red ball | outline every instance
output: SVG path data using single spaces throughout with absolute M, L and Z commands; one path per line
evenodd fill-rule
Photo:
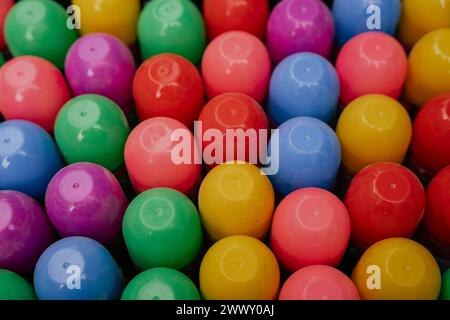
M 398 164 L 385 162 L 373 164 L 361 170 L 353 179 L 347 191 L 344 202 L 348 210 L 352 225 L 352 238 L 359 246 L 368 247 L 377 242 L 384 239 L 396 237 L 410 238 L 414 233 L 423 217 L 425 206 L 425 193 L 420 181 L 410 170 Z
M 281 289 L 279 296 L 279 300 L 358 300 L 360 299 L 358 291 L 356 287 L 350 279 L 342 272 L 332 267 L 321 265 L 315 265 L 313 266 L 305 267 L 297 271 L 288 278 Z
M 210 99 L 220 94 L 230 92 L 239 92 L 250 96 L 259 102 L 262 102 L 266 96 L 270 78 L 271 64 L 269 54 L 263 43 L 256 37 L 246 32 L 238 31 L 231 31 L 220 35 L 211 42 L 205 51 L 202 62 L 202 72 L 206 93 Z
M 133 129 L 128 138 L 125 146 L 124 155 L 126 167 L 132 183 L 137 192 L 142 192 L 146 190 L 158 187 L 164 187 L 171 188 L 191 196 L 193 194 L 201 176 L 201 159 L 196 142 L 192 134 L 187 127 L 178 121 L 170 118 L 162 117 L 155 117 L 141 122 L 137 127 Z
M 235 30 L 244 31 L 252 34 L 263 40 L 264 40 L 266 32 L 266 28 L 269 15 L 269 0 L 205 0 L 203 3 L 203 12 L 208 35 L 209 38 L 212 39 L 223 33 Z
M 450 166 L 448 166 L 440 171 L 433 179 L 429 185 L 426 192 L 426 198 L 427 204 L 424 219 L 424 224 L 426 229 L 435 240 L 446 246 L 450 246 Z
M 381 94 L 389 96 L 395 99 L 399 98 L 407 75 L 407 69 L 408 63 L 405 51 L 399 42 L 394 38 L 387 34 L 380 32 L 366 32 L 356 36 L 346 43 L 339 54 L 336 63 L 336 69 L 339 76 L 341 87 L 341 100 L 345 105 L 359 97 L 370 94 Z
M 1 0 L 0 3 L 0 51 L 4 50 L 6 49 L 6 45 L 4 37 L 4 26 L 7 15 L 14 4 L 14 0 Z
M 304 188 L 293 192 L 283 199 L 276 209 L 272 223 L 270 240 L 273 251 L 280 262 L 290 271 L 295 271 L 303 267 L 311 265 L 324 265 L 335 266 L 339 264 L 346 250 L 350 236 L 350 220 L 347 210 L 342 202 L 334 195 L 326 190 L 315 188 Z
M 192 63 L 186 59 L 178 55 L 172 54 L 159 54 L 148 59 L 142 64 L 135 75 L 133 87 L 133 93 L 139 118 L 143 120 L 154 117 L 169 117 L 178 120 L 191 129 L 193 123 L 197 118 L 204 104 L 204 93 L 202 80 L 198 71 Z
M 434 98 L 423 106 L 414 121 L 412 143 L 412 152 L 415 158 L 424 168 L 434 172 L 437 172 L 450 164 L 450 148 L 446 147 L 450 140 L 450 93 L 444 93 Z
M 208 152 L 208 146 L 211 145 L 211 151 L 213 146 L 214 141 L 206 141 L 204 138 L 202 148 L 203 150 L 204 162 L 212 168 L 216 165 L 224 162 L 237 160 L 249 162 L 253 164 L 258 164 L 260 150 L 266 150 L 266 144 L 269 138 L 268 127 L 268 119 L 262 107 L 252 98 L 243 94 L 235 93 L 226 93 L 216 97 L 209 102 L 202 111 L 199 118 L 202 125 L 203 136 L 209 129 L 216 129 L 224 139 L 221 145 L 222 156 L 219 163 L 215 157 L 219 158 L 217 151 L 213 152 Z M 240 142 L 238 138 L 236 129 L 241 129 L 255 139 L 251 142 L 247 139 Z M 262 135 L 260 130 L 265 130 L 266 136 L 265 142 L 261 139 Z M 233 141 L 233 143 L 227 143 L 227 130 L 229 130 L 229 137 L 228 141 Z M 234 134 L 234 139 L 232 140 L 230 134 Z M 231 157 L 227 157 L 227 152 Z
M 15 119 L 21 119 L 30 121 L 39 125 L 47 131 L 52 132 L 56 116 L 65 103 L 71 98 L 71 93 L 61 72 L 51 63 L 41 58 L 32 56 L 21 56 L 8 61 L 0 70 L 0 111 L 6 120 Z

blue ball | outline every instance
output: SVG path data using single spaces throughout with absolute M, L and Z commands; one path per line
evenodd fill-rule
M 395 33 L 397 25 L 399 21 L 401 12 L 401 0 L 334 0 L 332 9 L 336 27 L 336 40 L 339 46 L 343 46 L 346 42 L 358 34 L 371 31 L 379 31 L 387 33 L 391 35 Z M 373 20 L 372 17 L 379 17 L 379 26 L 375 25 L 376 20 Z
M 63 167 L 63 162 L 55 143 L 47 132 L 37 125 L 31 122 L 22 120 L 11 120 L 0 123 L 0 189 L 5 190 L 13 190 L 25 193 L 38 200 L 44 197 L 47 186 L 53 175 Z
M 268 110 L 271 120 L 278 125 L 290 119 L 301 116 L 305 116 L 317 118 L 325 122 L 329 123 L 335 118 L 340 92 L 339 81 L 337 73 L 331 63 L 321 56 L 311 53 L 298 53 L 285 58 L 275 69 L 271 77 L 268 104 Z
M 58 241 L 45 250 L 37 262 L 34 274 L 34 284 L 36 293 L 39 299 L 44 300 L 115 300 L 120 298 L 121 292 L 123 285 L 123 277 L 121 269 L 106 248 L 97 241 L 83 237 L 69 237 Z
M 341 158 L 341 151 L 339 141 L 334 131 L 326 124 L 318 119 L 307 117 L 297 117 L 282 124 L 278 129 L 278 134 L 272 135 L 268 148 L 268 154 L 272 159 L 278 152 L 279 165 L 278 172 L 269 177 L 276 191 L 282 195 L 286 195 L 298 189 L 308 187 L 316 187 L 331 190 L 334 186 L 340 166 Z M 273 168 L 273 159 L 270 164 Z

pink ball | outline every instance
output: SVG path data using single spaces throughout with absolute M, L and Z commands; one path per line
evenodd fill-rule
M 223 34 L 214 39 L 207 48 L 204 54 L 202 62 L 202 72 L 207 95 L 211 99 L 220 94 L 230 92 L 243 93 L 253 98 L 259 102 L 262 102 L 266 96 L 270 78 L 271 66 L 268 52 L 263 43 L 256 37 L 248 33 L 239 31 L 231 31 Z
M 352 281 L 342 272 L 332 267 L 321 265 L 314 265 L 300 269 L 289 277 L 284 284 L 279 295 L 279 300 L 361 300 L 358 291 Z
M 23 56 L 12 59 L 0 68 L 0 111 L 6 120 L 17 119 L 27 120 L 37 124 L 49 132 L 53 131 L 55 119 L 59 111 L 63 106 L 71 97 L 71 93 L 61 72 L 51 63 L 41 58 L 33 56 Z
M 275 6 L 269 18 L 267 33 L 267 43 L 272 60 L 277 63 L 292 54 L 299 52 L 314 52 L 327 58 L 331 52 L 334 35 L 334 20 L 332 14 L 327 6 L 322 1 L 316 0 L 284 0 Z
M 304 188 L 293 192 L 283 199 L 275 211 L 271 232 L 271 246 L 277 258 L 289 271 L 295 271 L 303 267 L 316 264 L 335 266 L 340 262 L 347 247 L 350 235 L 350 219 L 347 210 L 342 202 L 334 195 L 326 190 L 315 188 Z

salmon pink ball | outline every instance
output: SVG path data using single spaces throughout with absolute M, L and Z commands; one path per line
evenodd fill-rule
M 207 48 L 204 54 L 202 62 L 202 71 L 206 92 L 209 98 L 213 98 L 220 94 L 228 92 L 236 92 L 245 94 L 260 102 L 266 97 L 270 76 L 270 68 L 271 68 L 269 55 L 263 43 L 256 37 L 248 33 L 239 31 L 230 31 L 219 36 L 212 41 Z
M 405 51 L 399 42 L 394 38 L 382 32 L 366 32 L 356 36 L 346 43 L 339 54 L 336 63 L 336 67 L 339 77 L 341 85 L 341 102 L 345 105 L 359 97 L 370 94 L 382 94 L 397 99 L 400 95 L 407 76 L 407 68 L 408 63 Z
M 170 118 L 162 117 L 155 117 L 142 122 L 131 132 L 125 145 L 125 162 L 132 184 L 137 192 L 142 192 L 146 190 L 158 187 L 164 187 L 171 188 L 191 196 L 198 184 L 201 173 L 201 158 L 197 144 L 192 134 L 187 127 L 178 121 Z
M 332 267 L 321 265 L 315 265 L 303 268 L 297 271 L 288 278 L 281 289 L 279 296 L 279 300 L 358 300 L 360 299 L 358 291 L 352 281 L 342 272 Z
M 350 219 L 347 210 L 342 202 L 334 195 L 326 190 L 315 188 L 304 188 L 293 192 L 281 201 L 275 212 L 272 224 L 270 241 L 273 251 L 280 262 L 290 271 L 295 271 L 306 266 L 320 264 L 324 265 L 335 266 L 340 262 L 347 247 L 350 235 Z
M 6 120 L 15 119 L 19 119 L 31 121 L 39 125 L 49 132 L 53 131 L 55 119 L 59 111 L 63 106 L 71 97 L 70 91 L 61 72 L 52 64 L 46 60 L 33 56 L 21 56 L 13 59 L 7 62 L 0 70 L 0 111 Z

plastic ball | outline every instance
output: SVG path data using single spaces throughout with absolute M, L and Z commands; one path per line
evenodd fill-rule
M 399 37 L 406 46 L 410 48 L 424 35 L 436 29 L 450 27 L 450 4 L 448 1 L 436 0 L 430 0 L 426 1 L 420 0 L 404 0 L 402 3 L 402 12 L 399 27 Z
M 272 250 L 280 262 L 290 271 L 295 271 L 303 267 L 311 265 L 323 265 L 336 266 L 341 260 L 347 247 L 350 236 L 350 219 L 347 210 L 342 202 L 334 195 L 326 190 L 315 188 L 303 188 L 292 193 L 283 199 L 276 209 L 272 223 L 270 240 Z
M 205 0 L 203 3 L 203 11 L 208 37 L 213 39 L 223 33 L 230 31 L 244 31 L 252 34 L 263 40 L 265 39 L 267 21 L 269 16 L 269 0 Z
M 163 117 L 155 117 L 142 122 L 131 132 L 126 143 L 124 153 L 126 166 L 132 183 L 136 191 L 140 192 L 157 187 L 163 187 L 172 188 L 183 193 L 191 195 L 197 186 L 201 175 L 201 158 L 199 155 L 199 149 L 195 140 L 188 128 L 176 120 Z
M 103 0 L 99 1 L 87 0 L 72 0 L 72 4 L 77 6 L 80 8 L 81 20 L 81 34 L 84 35 L 100 32 L 110 34 L 118 38 L 126 44 L 131 45 L 136 41 L 137 33 L 137 25 L 140 9 L 140 0 L 127 0 L 125 6 L 123 0 Z
M 305 116 L 317 118 L 325 122 L 330 123 L 334 118 L 336 114 L 336 108 L 338 104 L 340 88 L 339 81 L 336 71 L 332 65 L 324 58 L 318 55 L 310 53 L 298 53 L 290 56 L 277 65 L 271 77 L 268 104 L 268 111 L 271 118 L 276 124 L 280 124 L 290 119 L 301 116 Z
M 261 239 L 263 239 L 270 227 L 274 208 L 274 192 L 269 180 L 266 176 L 262 174 L 259 168 L 251 164 L 239 162 L 221 164 L 210 171 L 203 181 L 200 188 L 198 200 L 200 214 L 203 226 L 210 237 L 215 241 L 231 235 L 246 235 Z
M 425 228 L 433 238 L 445 246 L 450 246 L 450 195 L 449 191 L 450 187 L 450 166 L 443 169 L 433 178 L 426 191 L 426 210 L 424 218 L 424 224 Z
M 0 269 L 0 300 L 36 300 L 34 289 L 29 282 L 17 274 L 13 272 L 4 269 Z
M 321 265 L 316 265 L 303 268 L 297 271 L 287 279 L 280 291 L 279 300 L 358 300 L 360 299 L 358 291 L 352 281 L 342 272 L 332 267 Z
M 123 284 L 123 276 L 120 268 L 114 259 L 105 247 L 96 241 L 85 237 L 67 237 L 56 242 L 46 249 L 37 262 L 34 274 L 34 285 L 37 296 L 40 300 L 117 300 L 120 296 Z
M 379 32 L 367 32 L 358 35 L 351 39 L 342 49 L 337 57 L 336 66 L 341 85 L 341 100 L 343 104 L 347 104 L 359 97 L 370 94 L 381 94 L 389 96 L 395 99 L 399 98 L 407 76 L 408 63 L 405 51 L 397 40 L 386 34 Z
M 286 195 L 300 188 L 311 187 L 317 187 L 325 189 L 333 189 L 339 169 L 341 160 L 341 151 L 339 141 L 334 132 L 328 125 L 318 119 L 307 117 L 297 117 L 283 123 L 278 129 L 278 134 L 272 136 L 269 143 L 268 149 L 269 157 L 272 158 L 270 165 L 274 174 L 269 175 L 271 181 L 276 191 L 282 195 Z
M 278 291 L 280 279 L 279 269 L 276 258 L 270 250 L 261 241 L 247 236 L 238 235 L 225 238 L 214 244 L 206 253 L 201 264 L 200 271 L 200 288 L 203 298 L 209 300 L 225 300 L 229 299 L 238 300 L 272 300 L 276 298 Z
M 332 10 L 336 25 L 336 40 L 339 46 L 343 46 L 348 41 L 355 36 L 361 33 L 371 31 L 380 31 L 392 35 L 395 33 L 400 17 L 402 4 L 400 0 L 334 0 Z
M 346 107 L 340 117 L 337 126 L 336 132 L 341 144 L 343 157 L 342 162 L 344 167 L 350 174 L 354 174 L 368 165 L 377 162 L 391 162 L 402 163 L 404 159 L 411 140 L 412 130 L 411 120 L 407 112 L 402 105 L 392 98 L 382 95 L 366 95 L 355 100 Z
M 407 99 L 414 104 L 419 107 L 434 97 L 442 93 L 450 91 L 450 27 L 433 31 L 422 37 L 415 45 L 411 51 L 409 57 L 409 70 L 405 88 L 405 94 Z
M 256 37 L 248 33 L 240 31 L 231 31 L 222 34 L 214 39 L 208 46 L 205 51 L 202 61 L 202 73 L 207 96 L 211 99 L 223 93 L 234 92 L 246 94 L 261 103 L 266 96 L 270 78 L 271 66 L 268 52 L 263 43 Z
M 113 174 L 101 166 L 93 163 L 81 162 L 66 167 L 61 170 L 52 178 L 47 189 L 45 200 L 46 211 L 53 225 L 62 237 L 75 236 L 85 236 L 103 242 L 111 240 L 120 230 L 121 224 L 127 205 L 127 200 L 118 181 Z
M 22 273 L 28 272 L 33 270 L 36 262 L 40 255 L 54 240 L 54 236 L 53 231 L 44 211 L 35 200 L 27 195 L 20 192 L 2 190 L 0 193 L 0 268 L 4 268 L 15 272 Z M 0 293 L 3 287 L 0 284 Z
M 71 97 L 71 93 L 61 72 L 49 62 L 38 57 L 30 56 L 25 56 L 12 59 L 5 64 L 0 70 L 0 111 L 7 120 L 12 119 L 21 119 L 30 121 L 39 125 L 49 132 L 53 131 L 55 119 L 59 111 L 62 107 Z
M 112 171 L 119 169 L 124 164 L 124 146 L 130 131 L 125 115 L 119 107 L 112 101 L 102 96 L 96 95 L 82 95 L 71 100 L 62 108 L 57 117 L 55 124 L 55 138 L 58 146 L 65 160 L 69 164 L 79 162 L 91 162 L 99 164 Z
M 78 37 L 77 31 L 67 27 L 67 19 L 66 10 L 57 2 L 50 0 L 28 0 L 16 3 L 9 13 L 6 19 L 4 34 L 6 42 L 13 56 L 31 55 L 40 57 L 50 61 L 60 69 L 64 69 L 64 62 L 67 52 L 72 44 Z
M 201 300 L 199 292 L 194 283 L 186 276 L 182 273 L 176 270 L 167 268 L 154 268 L 141 273 L 131 280 L 122 294 L 121 300 Z
M 21 120 L 11 120 L 0 123 L 0 190 L 14 190 L 26 193 L 36 199 L 40 199 L 44 197 L 47 186 L 50 180 L 57 171 L 62 168 L 63 162 L 59 154 L 57 147 L 47 132 L 38 126 L 30 122 Z
M 441 282 L 441 277 L 438 265 L 432 255 L 421 245 L 411 240 L 402 238 L 390 238 L 378 242 L 365 251 L 353 271 L 352 279 L 358 289 L 362 299 L 367 300 L 434 300 L 438 298 Z
M 420 181 L 410 170 L 396 163 L 375 163 L 361 170 L 353 179 L 347 191 L 345 198 L 345 204 L 348 210 L 352 224 L 352 239 L 361 246 L 368 247 L 381 240 L 394 237 L 401 237 L 408 238 L 412 237 L 422 219 L 425 208 L 425 192 Z
M 331 12 L 327 6 L 322 1 L 312 0 L 281 0 L 275 7 L 270 15 L 267 28 L 267 45 L 272 59 L 276 64 L 293 53 L 300 52 L 312 52 L 327 57 L 330 55 L 334 36 L 334 20 Z
M 129 48 L 117 38 L 110 35 L 97 33 L 85 36 L 76 41 L 69 51 L 66 59 L 65 68 L 65 73 L 72 90 L 75 95 L 89 94 L 98 94 L 106 97 L 114 101 L 123 108 L 132 100 L 132 83 L 135 71 L 135 64 L 133 56 Z
M 179 269 L 186 267 L 198 254 L 202 244 L 202 229 L 199 216 L 196 208 L 189 198 L 177 191 L 166 188 L 155 188 L 142 193 L 133 200 L 126 211 L 122 226 L 124 238 L 130 255 L 135 265 L 142 270 L 157 267 L 165 267 Z
M 202 15 L 195 5 L 189 0 L 154 0 L 147 3 L 140 15 L 138 25 L 138 36 L 141 48 L 141 53 L 144 60 L 157 54 L 164 53 L 172 53 L 181 55 L 195 64 L 201 60 L 206 43 L 206 37 L 204 24 Z
M 204 104 L 204 92 L 202 80 L 198 71 L 190 61 L 180 56 L 173 54 L 159 54 L 149 59 L 142 64 L 135 75 L 133 87 L 133 93 L 139 117 L 142 121 L 149 118 L 162 116 L 172 118 L 181 122 L 189 128 L 193 127 L 193 123 L 197 118 Z
M 440 297 L 441 300 L 450 300 L 450 269 L 446 269 L 448 270 L 442 275 L 442 281 Z
M 243 94 L 237 93 L 226 93 L 218 96 L 209 101 L 200 114 L 199 119 L 204 138 L 210 134 L 215 133 L 214 137 L 209 140 L 204 139 L 202 146 L 204 162 L 211 167 L 223 163 L 236 160 L 249 162 L 253 164 L 258 164 L 261 159 L 259 159 L 261 152 L 266 152 L 269 126 L 267 117 L 262 107 L 252 98 Z M 218 141 L 219 137 L 224 140 L 222 144 Z
M 10 10 L 13 6 L 14 4 L 14 0 L 2 0 L 0 4 L 0 51 L 6 49 L 6 45 L 4 37 L 4 26 L 6 18 Z
M 445 93 L 432 99 L 424 105 L 414 120 L 412 141 L 411 148 L 413 155 L 418 162 L 427 169 L 432 171 L 437 172 L 450 164 L 450 149 L 442 147 L 450 141 L 450 93 Z

